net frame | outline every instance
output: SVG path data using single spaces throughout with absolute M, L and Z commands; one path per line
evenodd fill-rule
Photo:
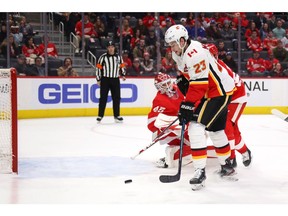
M 2 126 L 10 128 L 9 135 L 5 134 L 5 127 L 2 132 L 1 136 L 9 136 L 5 139 L 7 139 L 11 149 L 8 154 L 0 156 L 0 163 L 6 165 L 4 160 L 8 161 L 6 168 L 1 167 L 0 173 L 18 173 L 18 127 L 17 104 L 17 73 L 15 67 L 10 69 L 0 69 L 0 79 L 3 79 L 2 81 L 0 80 L 0 97 L 8 93 L 10 98 L 8 109 L 6 106 L 2 111 L 4 103 L 1 106 L 0 114 L 0 118 Z M 2 147 L 2 143 L 0 143 L 0 148 Z M 6 114 L 6 108 L 8 112 Z

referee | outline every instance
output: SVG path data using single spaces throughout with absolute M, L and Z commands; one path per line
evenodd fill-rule
M 120 123 L 118 122 L 123 122 L 123 118 L 120 115 L 120 80 L 119 78 L 121 74 L 124 82 L 126 73 L 125 69 L 125 65 L 123 62 L 122 57 L 115 52 L 115 45 L 113 41 L 109 41 L 107 45 L 107 53 L 102 54 L 99 58 L 97 63 L 96 70 L 96 77 L 97 83 L 100 87 L 100 94 L 99 107 L 97 121 L 99 124 L 104 116 L 108 95 L 110 89 L 113 102 L 113 110 L 115 122 Z

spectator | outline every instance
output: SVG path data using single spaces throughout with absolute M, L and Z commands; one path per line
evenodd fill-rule
M 28 38 L 27 36 L 25 43 L 22 47 L 22 53 L 26 56 L 27 62 L 27 64 L 35 64 L 35 58 L 39 55 L 39 51 L 37 47 L 33 42 L 33 38 L 29 36 Z M 41 60 L 43 58 L 42 56 Z M 44 61 L 43 62 L 44 64 Z
M 273 29 L 272 30 L 274 35 L 277 39 L 281 39 L 285 36 L 286 32 L 284 28 L 282 28 L 283 23 L 282 22 L 280 19 L 277 19 L 277 24 L 276 22 L 277 26 Z
M 263 25 L 260 29 L 259 32 L 260 30 L 260 37 L 262 41 L 267 37 L 268 37 L 270 30 L 268 23 L 263 23 Z
M 278 40 L 277 47 L 276 47 L 272 50 L 273 52 L 273 54 L 277 60 L 278 59 L 281 62 L 288 61 L 288 52 L 283 46 L 283 44 L 281 40 Z
M 145 52 L 144 55 L 144 57 L 140 64 L 142 64 L 140 65 L 144 68 L 144 72 L 143 75 L 152 75 L 150 76 L 154 75 L 154 66 L 153 68 L 154 63 L 153 59 L 150 58 L 150 56 L 149 52 Z
M 286 34 L 285 35 L 281 40 L 283 44 L 283 46 L 288 52 L 288 27 L 286 30 Z
M 271 53 L 273 49 L 277 46 L 278 40 L 275 36 L 274 38 L 274 35 L 272 31 L 273 30 L 270 30 L 267 36 L 263 41 L 263 48 L 269 52 L 271 51 Z
M 154 19 L 153 24 L 151 28 L 154 28 L 155 32 L 155 35 L 157 39 L 160 38 L 160 40 L 164 40 L 164 33 L 166 32 L 163 32 L 157 20 L 155 20 Z M 167 24 L 169 25 L 168 22 Z
M 162 70 L 165 74 L 174 75 L 177 71 L 176 63 L 175 62 L 172 57 L 172 52 L 169 48 L 169 50 L 167 50 L 164 59 L 163 57 L 161 62 L 162 64 Z
M 123 46 L 123 50 L 128 50 L 129 53 L 131 50 L 131 40 L 133 36 L 134 33 L 132 28 L 131 28 L 129 24 L 129 20 L 126 18 L 125 17 L 122 21 L 122 29 L 118 28 L 117 33 L 117 35 L 120 39 L 120 34 L 122 34 L 122 40 Z
M 29 75 L 28 69 L 29 69 L 26 64 L 26 59 L 25 55 L 21 54 L 17 57 L 17 61 L 13 66 L 16 70 L 17 71 L 17 75 L 19 75 L 24 76 Z
M 255 22 L 251 21 L 249 26 L 246 30 L 245 33 L 244 37 L 245 35 L 246 40 L 251 37 L 253 32 L 256 31 L 256 36 L 259 37 L 260 37 L 260 34 L 259 29 L 257 29 Z
M 10 34 L 7 41 L 7 38 L 6 40 L 5 38 L 3 42 L 2 42 L 0 46 L 1 53 L 6 59 L 7 57 L 7 45 L 9 48 L 10 53 L 9 51 L 10 58 L 17 58 L 17 57 L 20 53 L 20 51 L 17 44 L 15 43 L 14 38 L 12 34 Z
M 253 29 L 251 37 L 248 37 L 247 40 L 247 46 L 249 50 L 260 52 L 263 50 L 262 42 L 259 36 L 257 36 L 257 32 L 258 31 L 254 30 Z
M 47 56 L 50 57 L 54 58 L 58 58 L 58 52 L 56 46 L 52 41 L 51 43 L 48 36 L 43 36 L 43 42 L 39 45 L 38 49 L 39 51 L 39 55 L 44 58 L 45 56 L 45 40 L 47 43 Z
M 247 70 L 249 75 L 254 76 L 258 76 L 256 77 L 262 76 L 266 76 L 267 72 L 265 66 L 265 60 L 262 58 L 260 58 L 260 55 L 258 51 L 254 51 L 253 53 L 253 57 L 248 59 L 247 64 Z
M 279 61 L 271 71 L 270 70 L 269 76 L 272 77 L 285 77 L 286 75 L 287 74 L 283 73 L 283 69 L 281 64 Z
M 206 27 L 206 31 L 207 39 L 210 40 L 215 40 L 222 39 L 222 37 L 219 27 L 218 29 L 218 25 L 215 20 L 211 20 L 210 25 L 207 29 Z
M 144 39 L 145 36 L 142 36 L 141 33 L 140 29 L 136 29 L 134 32 L 134 34 L 131 40 L 131 47 L 132 51 L 137 45 L 139 45 L 141 38 Z
M 226 54 L 228 51 L 225 46 L 225 45 L 224 41 L 220 40 L 219 42 L 218 40 L 218 46 L 217 46 L 219 54 L 218 53 L 218 58 L 222 60 L 226 57 Z
M 231 22 L 229 20 L 225 20 L 224 23 L 224 25 L 222 29 L 220 30 L 223 40 L 236 40 L 236 31 L 231 28 Z
M 75 43 L 76 48 L 75 53 L 78 53 L 82 51 L 82 48 L 80 49 L 80 45 L 81 43 L 83 48 L 86 45 L 84 44 L 83 46 L 82 42 L 82 36 L 84 35 L 85 40 L 89 40 L 91 38 L 98 37 L 97 33 L 94 28 L 94 25 L 90 22 L 89 18 L 89 14 L 88 13 L 84 13 L 84 19 L 83 17 L 84 25 L 84 33 L 83 35 L 82 28 L 82 20 L 78 21 L 76 24 L 75 28 L 76 38 L 77 36 L 76 45 Z
M 187 25 L 189 25 L 191 27 L 195 26 L 195 22 L 194 13 L 192 12 L 188 12 L 186 16 L 186 21 Z
M 155 28 L 153 27 L 149 29 L 149 33 L 145 39 L 145 43 L 147 50 L 150 54 L 152 57 L 156 57 L 156 50 L 157 38 L 155 32 Z
M 14 40 L 17 45 L 21 45 L 23 41 L 23 35 L 20 31 L 19 33 L 19 26 L 11 26 L 11 33 L 13 34 Z
M 211 19 L 204 14 L 206 13 L 201 12 L 198 17 L 197 21 L 199 21 L 199 23 L 201 26 L 202 27 L 205 29 L 207 29 L 209 26 L 210 21 L 211 23 Z
M 268 20 L 269 29 L 273 30 L 273 29 L 277 27 L 277 22 L 275 14 L 272 14 L 269 21 Z
M 45 76 L 45 68 L 42 63 L 42 58 L 38 56 L 38 57 L 35 58 L 35 64 L 33 65 L 32 66 L 28 71 L 29 71 L 29 75 L 32 76 Z
M 255 24 L 257 29 L 259 29 L 263 28 L 264 24 L 267 24 L 267 28 L 268 27 L 268 23 L 266 22 L 268 22 L 266 16 L 265 18 L 265 13 L 261 12 L 259 12 L 258 14 L 257 12 L 257 17 L 253 20 Z
M 126 70 L 128 70 L 131 66 L 132 68 L 132 62 L 130 58 L 129 57 L 129 52 L 126 50 L 124 50 L 122 54 L 123 64 L 124 62 L 125 66 Z
M 231 23 L 232 29 L 236 30 L 236 31 L 238 30 L 238 26 L 239 18 L 241 18 L 241 33 L 244 34 L 245 34 L 245 32 L 249 24 L 249 20 L 248 20 L 245 12 L 234 12 L 236 13 L 228 14 L 231 18 Z
M 233 58 L 232 54 L 231 52 L 227 52 L 225 58 L 224 57 L 223 61 L 228 67 L 230 67 L 236 74 L 238 70 L 237 65 L 237 64 Z
M 4 23 L 1 24 L 0 39 L 0 45 L 4 40 L 5 38 L 6 40 L 7 34 L 6 24 Z
M 31 37 L 35 36 L 34 35 L 33 28 L 28 22 L 27 24 L 26 18 L 27 17 L 23 16 L 21 21 L 20 22 L 19 32 L 23 34 L 23 41 L 26 41 L 26 38 L 30 36 Z
M 164 19 L 166 20 L 162 22 L 165 22 L 165 25 L 160 25 L 161 31 L 162 31 L 162 35 L 164 35 L 168 28 L 172 26 L 173 24 L 172 20 L 174 19 L 167 17 L 169 18 Z M 162 40 L 164 38 L 163 36 Z M 175 22 L 174 23 L 175 25 Z
M 169 13 L 165 12 L 164 14 L 159 16 L 159 23 L 161 28 L 164 29 L 166 27 L 167 30 L 171 25 L 175 25 L 175 21 L 174 20 L 170 15 Z
M 134 29 L 133 28 L 134 35 L 136 31 L 139 30 L 140 32 L 140 36 L 146 36 L 148 34 L 148 30 L 146 26 L 144 25 L 142 17 L 141 19 L 140 17 L 137 21 L 137 23 Z
M 57 71 L 58 76 L 71 77 L 77 77 L 79 76 L 76 70 L 74 68 L 73 70 L 72 63 L 72 59 L 68 57 L 64 59 L 64 65 L 58 68 Z
M 151 26 L 152 28 L 153 22 L 155 19 L 154 15 L 151 14 L 153 13 L 148 12 L 146 16 L 143 17 L 143 23 L 146 27 L 148 30 Z
M 132 67 L 128 68 L 127 73 L 127 75 L 132 76 L 142 76 L 144 73 L 144 69 L 141 65 L 140 63 L 140 59 L 138 58 L 134 58 L 133 62 Z
M 96 33 L 97 33 L 98 37 L 107 37 L 108 34 L 104 23 L 101 19 L 99 15 L 98 17 L 97 15 L 96 20 L 94 24 Z
M 140 39 L 139 43 L 133 50 L 133 58 L 139 58 L 143 59 L 144 57 L 144 52 L 148 51 L 147 50 L 146 46 L 145 45 L 145 41 L 144 39 Z
M 81 16 L 80 13 L 75 12 L 71 12 L 66 18 L 64 26 L 65 26 L 65 34 L 67 42 L 71 41 L 70 40 L 70 35 L 71 33 L 76 34 L 75 31 L 75 27 L 77 22 L 81 20 Z
M 205 41 L 207 40 L 206 36 L 206 32 L 204 27 L 202 27 L 200 22 L 198 21 L 199 20 L 195 21 L 195 27 L 194 25 L 191 29 L 191 35 L 188 36 L 192 39 L 197 40 L 201 42 L 201 41 Z M 195 31 L 197 32 L 197 36 L 196 37 Z
M 269 59 L 265 60 L 265 69 L 266 67 L 267 71 L 271 71 L 274 67 L 275 69 L 275 65 L 280 62 L 279 61 L 279 60 L 274 57 L 272 50 L 271 50 L 269 51 L 268 52 L 268 58 Z

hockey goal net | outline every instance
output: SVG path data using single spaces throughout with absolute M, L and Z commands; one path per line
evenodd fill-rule
M 0 173 L 7 173 L 18 172 L 18 164 L 17 141 L 17 77 L 15 69 L 0 69 Z

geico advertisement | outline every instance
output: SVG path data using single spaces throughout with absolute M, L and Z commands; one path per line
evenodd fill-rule
M 65 108 L 97 108 L 100 96 L 100 88 L 96 83 L 95 78 L 28 78 L 22 77 L 24 78 L 18 78 L 18 109 L 21 110 L 58 109 Z M 248 99 L 247 107 L 260 106 L 288 106 L 288 79 L 243 79 L 246 87 Z M 156 90 L 153 83 L 154 79 L 150 78 L 129 78 L 125 81 L 121 81 L 121 107 L 151 107 L 152 101 L 156 93 Z M 110 92 L 109 94 L 107 102 L 107 107 L 112 107 L 112 100 Z
M 97 84 L 95 78 L 75 78 L 71 79 L 67 78 L 57 78 L 59 79 L 51 78 L 18 78 L 18 110 L 36 110 L 53 108 L 51 109 L 72 108 L 94 108 L 98 106 L 100 95 L 100 88 Z M 150 107 L 152 102 L 153 96 L 157 93 L 153 83 L 153 79 L 129 79 L 129 78 L 124 81 L 120 80 L 121 96 L 121 107 Z M 112 99 L 110 91 L 109 93 L 107 103 L 107 107 L 112 107 Z

